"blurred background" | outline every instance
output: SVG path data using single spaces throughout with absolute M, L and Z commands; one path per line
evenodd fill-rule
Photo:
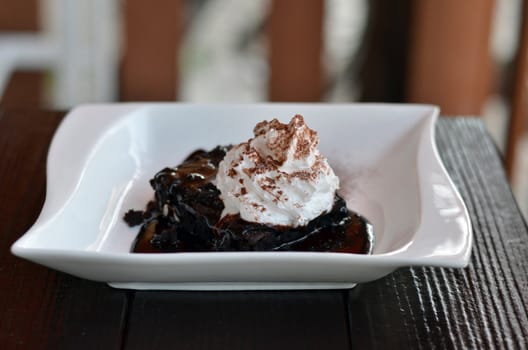
M 250 0 L 0 0 L 0 110 L 11 108 L 67 109 L 81 103 L 125 101 L 250 102 L 266 101 L 379 102 L 418 102 L 438 104 L 445 116 L 481 116 L 504 158 L 506 169 L 516 196 L 526 217 L 528 211 L 528 6 L 521 0 Z

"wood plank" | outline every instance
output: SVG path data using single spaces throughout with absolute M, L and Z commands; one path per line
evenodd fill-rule
M 301 291 L 291 292 L 262 291 L 258 292 L 137 292 L 133 304 L 125 349 L 165 349 L 169 348 L 190 349 L 349 349 L 343 293 L 339 291 Z
M 120 290 L 111 288 L 105 284 L 81 279 L 60 273 L 55 293 L 56 297 L 54 309 L 49 322 L 49 334 L 46 344 L 47 349 L 118 349 L 122 348 L 124 334 L 127 322 L 128 301 L 133 295 L 134 291 Z
M 486 348 L 488 344 L 498 347 L 505 345 L 512 348 L 516 345 L 527 346 L 528 332 L 528 291 L 526 287 L 528 283 L 528 232 L 526 224 L 519 210 L 507 181 L 496 146 L 488 136 L 483 125 L 474 120 L 461 119 L 449 123 L 441 124 L 438 145 L 447 167 L 465 200 L 474 225 L 474 248 L 470 268 L 459 275 L 463 287 L 453 290 L 454 294 L 462 291 L 463 295 L 474 295 L 479 296 L 462 302 L 466 304 L 469 320 L 481 320 L 473 328 L 476 340 Z
M 46 340 L 48 333 L 47 322 L 53 311 L 56 297 L 53 292 L 57 284 L 57 274 L 52 271 L 18 259 L 9 253 L 10 246 L 29 226 L 35 220 L 43 202 L 45 181 L 44 170 L 44 163 L 49 137 L 62 117 L 51 114 L 46 115 L 37 127 L 22 130 L 23 122 L 17 128 L 18 120 L 29 118 L 29 114 L 18 113 L 11 116 L 2 111 L 0 117 L 0 184 L 0 268 L 3 272 L 0 276 L 0 313 L 2 317 L 0 321 L 0 342 L 7 348 L 23 347 L 36 348 Z M 41 139 L 48 137 L 48 142 Z M 27 151 L 22 154 L 21 150 Z
M 177 98 L 178 74 L 178 59 L 182 24 L 183 0 L 159 0 L 154 4 L 140 0 L 127 0 L 124 5 L 124 54 L 121 67 L 120 86 L 121 90 L 120 94 L 123 101 L 173 101 Z
M 269 58 L 270 74 L 268 86 L 268 100 L 273 101 L 321 101 L 324 81 L 321 57 L 323 48 L 322 29 L 324 13 L 324 0 L 290 0 L 286 1 L 274 0 L 268 24 L 268 34 L 270 42 L 269 51 Z
M 368 5 L 367 23 L 359 51 L 357 73 L 361 89 L 360 102 L 403 102 L 405 98 L 405 87 L 407 76 L 407 65 L 411 11 L 413 0 L 390 1 L 380 0 L 369 0 Z
M 26 109 L 30 107 L 36 109 L 44 105 L 44 85 L 45 75 L 43 72 L 33 71 L 15 71 L 12 74 L 5 90 L 2 96 L 0 96 L 0 105 L 5 109 L 17 109 L 24 108 Z
M 116 348 L 122 341 L 121 335 L 124 324 L 122 319 L 127 301 L 127 293 L 113 290 L 105 285 L 86 281 L 59 273 L 13 256 L 9 251 L 11 244 L 23 234 L 35 221 L 42 206 L 45 194 L 45 171 L 47 150 L 52 136 L 64 113 L 25 111 L 10 111 L 0 110 L 0 272 L 0 335 L 0 341 L 3 349 L 24 348 L 30 349 L 51 348 L 73 348 L 67 345 L 75 345 L 75 348 Z
M 43 105 L 44 99 L 43 95 L 44 79 L 44 73 L 35 71 L 16 71 L 12 73 L 9 81 L 3 92 L 0 92 L 0 105 L 6 108 L 27 108 L 27 106 L 33 106 L 37 108 Z M 36 32 L 40 30 L 40 18 L 39 11 L 40 9 L 38 0 L 10 1 L 12 0 L 0 0 L 0 31 L 11 32 Z
M 510 121 L 509 121 L 505 163 L 507 172 L 510 180 L 514 180 L 515 163 L 517 156 L 517 149 L 518 143 L 526 129 L 528 116 L 528 88 L 527 84 L 528 80 L 528 4 L 525 0 L 523 3 L 523 10 L 521 31 L 518 49 L 515 60 L 515 66 L 513 78 L 513 86 Z
M 464 1 L 452 0 L 425 0 L 414 2 L 411 31 L 408 68 L 408 77 L 406 93 L 408 102 L 432 103 L 440 106 L 444 115 L 480 115 L 483 104 L 490 88 L 491 66 L 489 47 L 494 0 L 468 0 Z
M 40 30 L 39 11 L 39 0 L 26 0 L 22 1 L 0 0 L 0 31 L 25 31 L 34 32 Z
M 528 263 L 528 230 L 518 209 L 507 182 L 496 147 L 487 135 L 482 123 L 474 119 L 458 119 L 454 120 L 441 120 L 438 126 L 437 143 L 446 167 L 465 200 L 474 227 L 474 246 L 470 265 L 467 269 L 405 268 L 381 280 L 363 285 L 349 293 L 349 307 L 352 345 L 361 348 L 380 348 L 389 343 L 396 348 L 416 349 L 431 348 L 441 349 L 464 348 L 472 349 L 523 348 L 528 338 Z

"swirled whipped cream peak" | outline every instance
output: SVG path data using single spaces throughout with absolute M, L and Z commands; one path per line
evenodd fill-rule
M 216 183 L 225 207 L 222 213 L 222 217 L 239 214 L 243 220 L 269 225 L 297 227 L 306 225 L 312 220 L 332 209 L 336 191 L 339 187 L 339 180 L 325 158 L 317 148 L 319 141 L 317 134 L 306 125 L 301 115 L 295 115 L 287 125 L 276 120 L 259 122 L 254 129 L 254 138 L 235 146 L 229 150 L 219 165 Z

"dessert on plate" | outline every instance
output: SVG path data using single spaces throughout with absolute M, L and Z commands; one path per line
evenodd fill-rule
M 328 251 L 358 253 L 368 253 L 372 250 L 373 234 L 371 225 L 361 216 L 348 210 L 345 201 L 338 194 L 339 180 L 325 158 L 317 148 L 319 141 L 317 134 L 306 125 L 302 116 L 296 114 L 287 125 L 277 120 L 259 122 L 255 127 L 253 138 L 234 146 L 218 146 L 209 151 L 201 150 L 194 151 L 178 166 L 160 170 L 150 182 L 155 192 L 154 198 L 143 211 L 131 210 L 126 213 L 124 219 L 131 226 L 142 225 L 131 251 L 140 253 L 157 252 L 228 251 Z

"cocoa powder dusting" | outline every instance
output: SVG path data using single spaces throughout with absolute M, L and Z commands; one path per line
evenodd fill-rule
M 235 172 L 234 168 L 229 168 L 228 172 L 227 173 L 228 176 L 231 177 L 235 177 L 236 175 L 236 170 Z
M 274 204 L 283 201 L 289 201 L 284 196 L 283 192 L 277 184 L 278 177 L 292 184 L 294 180 L 305 181 L 314 181 L 326 170 L 324 157 L 316 152 L 315 163 L 308 168 L 292 172 L 286 172 L 279 170 L 290 157 L 299 160 L 308 158 L 315 150 L 319 142 L 317 134 L 306 125 L 301 115 L 295 115 L 288 124 L 283 124 L 277 119 L 257 123 L 253 131 L 256 138 L 260 137 L 259 143 L 254 143 L 253 138 L 241 144 L 242 149 L 239 154 L 239 158 L 233 161 L 227 175 L 231 177 L 239 176 L 233 168 L 238 167 L 244 162 L 249 161 L 252 166 L 240 169 L 246 176 L 256 182 L 261 189 L 272 195 Z M 244 179 L 240 178 L 238 181 L 241 187 L 235 197 L 245 196 L 249 191 L 244 186 Z M 278 175 L 262 177 L 262 175 L 273 173 Z M 254 204 L 255 209 L 262 211 L 261 207 Z M 260 147 L 265 147 L 266 151 L 261 153 Z

